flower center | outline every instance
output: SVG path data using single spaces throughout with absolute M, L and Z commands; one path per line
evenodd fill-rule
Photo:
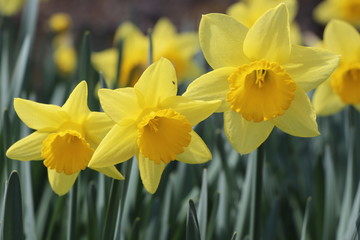
M 242 117 L 249 121 L 258 122 L 272 119 L 283 114 L 290 106 L 295 97 L 296 84 L 282 66 L 275 62 L 270 62 L 265 60 L 261 60 L 246 64 L 241 66 L 228 77 L 229 91 L 227 94 L 227 100 L 231 105 L 232 110 L 242 115 Z
M 334 92 L 338 94 L 343 102 L 347 104 L 356 104 L 360 103 L 360 63 L 342 63 L 337 69 L 334 73 L 332 79 L 331 84 Z
M 44 159 L 44 165 L 51 169 L 55 169 L 59 173 L 63 172 L 68 175 L 76 173 L 86 168 L 94 150 L 90 146 L 82 136 L 79 132 L 72 130 L 67 130 L 60 132 L 51 134 L 43 141 L 41 154 Z
M 138 124 L 138 134 L 137 143 L 141 154 L 145 157 L 158 163 L 162 162 L 167 163 L 176 159 L 176 156 L 184 151 L 184 148 L 188 146 L 191 140 L 191 134 L 192 128 L 186 117 L 171 109 L 162 109 L 164 110 L 153 111 L 143 117 Z

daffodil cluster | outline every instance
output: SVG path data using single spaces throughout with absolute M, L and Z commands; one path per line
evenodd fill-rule
M 200 46 L 208 63 L 214 69 L 193 81 L 182 96 L 177 96 L 178 80 L 190 75 L 195 66 L 191 61 L 197 46 L 193 34 L 177 35 L 175 29 L 167 19 L 160 20 L 153 30 L 154 58 L 155 62 L 146 68 L 147 39 L 130 23 L 123 24 L 117 32 L 115 41 L 123 40 L 123 56 L 120 75 L 120 86 L 133 86 L 114 89 L 100 89 L 98 94 L 104 113 L 90 111 L 86 105 L 87 91 L 85 82 L 80 83 L 62 107 L 37 103 L 21 99 L 14 99 L 15 110 L 24 123 L 36 131 L 9 148 L 7 155 L 11 158 L 21 160 L 43 160 L 48 170 L 50 182 L 55 192 L 62 195 L 69 190 L 80 171 L 88 166 L 117 179 L 123 178 L 114 166 L 136 156 L 141 178 L 146 190 L 152 194 L 156 191 L 166 165 L 175 160 L 191 164 L 204 163 L 212 158 L 211 152 L 193 127 L 215 112 L 223 112 L 225 134 L 235 150 L 243 154 L 253 151 L 265 141 L 275 126 L 288 134 L 301 137 L 311 137 L 319 135 L 315 112 L 307 93 L 328 79 L 339 63 L 339 54 L 343 55 L 339 68 L 334 73 L 330 84 L 326 82 L 315 94 L 315 104 L 323 108 L 327 108 L 316 103 L 328 98 L 330 85 L 343 101 L 339 106 L 359 103 L 358 95 L 352 89 L 358 88 L 359 70 L 358 50 L 360 45 L 359 36 L 356 30 L 339 21 L 331 22 L 325 31 L 325 44 L 330 50 L 292 45 L 290 26 L 294 13 L 290 16 L 284 3 L 268 10 L 262 9 L 260 14 L 248 17 L 252 23 L 241 22 L 229 15 L 213 13 L 202 16 L 199 29 Z M 92 61 L 108 80 L 115 81 L 117 50 L 111 49 L 93 55 Z M 352 37 L 349 44 L 345 44 L 345 35 Z M 255 0 L 252 4 L 260 4 L 264 1 Z
M 129 86 L 133 86 L 146 68 L 148 63 L 149 41 L 147 37 L 131 22 L 125 22 L 117 30 L 115 36 L 115 46 L 122 40 L 122 54 L 119 79 L 116 78 L 118 55 L 118 51 L 116 47 L 92 54 L 92 61 L 96 69 L 104 74 L 105 79 L 110 87 L 114 82 L 118 81 L 120 87 Z M 174 25 L 167 18 L 162 18 L 155 25 L 151 34 L 153 43 L 153 60 L 156 61 L 163 57 L 169 59 L 173 64 L 176 70 L 177 78 L 181 81 L 199 76 L 201 73 L 201 69 L 194 60 L 194 56 L 199 50 L 199 45 L 196 33 L 192 32 L 186 32 L 178 34 Z

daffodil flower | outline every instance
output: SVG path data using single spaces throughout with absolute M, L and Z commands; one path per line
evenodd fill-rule
M 166 165 L 172 161 L 177 160 L 185 163 L 194 164 L 203 163 L 211 159 L 211 153 L 200 137 L 193 131 L 192 127 L 209 116 L 218 108 L 220 101 L 204 101 L 194 100 L 181 96 L 176 96 L 177 90 L 177 80 L 175 71 L 171 61 L 162 58 L 147 68 L 133 88 L 121 88 L 116 90 L 104 89 L 99 89 L 99 98 L 104 111 L 116 124 L 105 137 L 96 150 L 88 166 L 99 168 L 108 166 L 126 161 L 136 154 L 141 178 L 146 190 L 151 193 L 155 192 L 159 184 L 162 173 Z
M 314 16 L 317 21 L 321 23 L 326 23 L 335 18 L 343 20 L 348 22 L 353 25 L 360 26 L 360 0 L 325 0 L 320 3 L 314 10 Z
M 324 33 L 324 47 L 340 55 L 340 63 L 338 67 L 329 79 L 322 84 L 315 90 L 313 98 L 313 103 L 317 114 L 325 116 L 336 113 L 342 109 L 347 105 L 353 105 L 356 109 L 360 111 L 360 35 L 354 27 L 344 21 L 336 20 L 332 20 L 326 27 Z
M 268 137 L 274 126 L 291 135 L 303 137 L 312 137 L 319 134 L 317 126 L 315 113 L 306 92 L 311 90 L 327 79 L 338 63 L 339 59 L 337 55 L 321 49 L 303 47 L 291 44 L 289 34 L 289 23 L 287 9 L 283 3 L 275 8 L 268 11 L 249 29 L 228 15 L 220 14 L 209 14 L 202 17 L 199 30 L 200 43 L 206 60 L 214 70 L 198 78 L 191 83 L 184 95 L 193 99 L 206 100 L 221 99 L 222 103 L 218 110 L 224 112 L 224 129 L 227 137 L 234 148 L 241 153 L 248 153 L 256 149 Z
M 7 151 L 6 154 L 9 158 L 23 161 L 38 160 L 42 160 L 48 171 L 48 178 L 53 191 L 59 195 L 63 195 L 67 193 L 74 183 L 80 171 L 86 168 L 94 151 L 102 139 L 113 125 L 111 119 L 104 113 L 90 111 L 87 105 L 87 84 L 83 80 L 73 91 L 66 102 L 62 107 L 54 105 L 37 103 L 32 101 L 18 98 L 14 99 L 14 108 L 20 119 L 29 127 L 36 130 L 35 132 L 13 144 Z M 121 180 L 123 177 L 114 166 L 109 166 L 102 168 L 92 168 L 109 176 Z
M 227 14 L 231 16 L 247 27 L 250 28 L 256 21 L 259 18 L 268 10 L 275 7 L 282 2 L 284 2 L 288 8 L 290 21 L 291 23 L 290 27 L 291 37 L 291 41 L 294 43 L 301 43 L 301 34 L 299 26 L 293 21 L 296 15 L 298 6 L 297 5 L 297 0 L 242 0 L 244 1 L 239 1 L 230 6 L 227 10 Z
M 155 25 L 152 32 L 153 46 L 153 60 L 156 61 L 163 57 L 168 59 L 174 64 L 179 81 L 183 81 L 187 79 L 195 78 L 201 74 L 201 69 L 195 62 L 193 58 L 196 53 L 200 50 L 197 35 L 193 32 L 177 33 L 175 26 L 167 18 L 161 18 Z M 124 22 L 118 29 L 115 36 L 115 41 L 116 45 L 121 39 L 123 42 L 122 55 L 120 73 L 120 79 L 119 86 L 133 86 L 147 66 L 148 59 L 149 44 L 148 37 L 143 34 L 135 25 L 130 22 Z M 114 82 L 116 77 L 116 66 L 118 58 L 118 54 L 117 49 L 112 48 L 92 54 L 92 61 L 96 69 L 103 73 L 108 83 Z
M 24 4 L 24 0 L 0 0 L 0 11 L 1 15 L 7 16 L 11 16 L 16 14 L 20 11 Z

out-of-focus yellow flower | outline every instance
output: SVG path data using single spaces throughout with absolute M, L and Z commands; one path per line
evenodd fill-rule
M 177 76 L 180 81 L 200 75 L 201 71 L 193 59 L 199 48 L 197 37 L 195 33 L 184 33 L 178 34 L 174 26 L 169 20 L 162 18 L 157 23 L 154 28 L 152 33 L 153 43 L 153 60 L 155 61 L 163 57 L 168 58 L 173 64 L 176 70 Z M 123 43 L 119 86 L 133 86 L 139 78 L 141 74 L 147 66 L 148 62 L 149 42 L 147 37 L 135 26 L 129 22 L 124 22 L 118 29 L 115 36 L 115 45 L 122 39 Z M 116 77 L 116 66 L 118 58 L 117 50 L 114 48 L 93 54 L 92 59 L 94 65 L 97 70 L 103 73 L 108 83 L 114 82 Z
M 64 44 L 65 45 L 61 45 L 55 49 L 54 54 L 54 60 L 56 64 L 58 71 L 66 75 L 70 74 L 75 70 L 76 64 L 76 60 L 77 58 L 75 50 L 72 46 L 68 46 Z
M 53 40 L 53 58 L 57 69 L 61 74 L 65 75 L 69 75 L 75 71 L 77 60 L 77 55 L 75 50 L 73 46 L 73 37 L 70 31 L 71 25 L 72 23 L 71 18 L 68 14 L 64 13 L 54 13 L 50 18 L 48 22 L 50 29 L 56 34 Z
M 99 99 L 104 110 L 115 123 L 115 125 L 101 142 L 90 161 L 89 166 L 99 168 L 108 166 L 126 161 L 135 154 L 137 159 L 141 178 L 147 192 L 154 193 L 158 187 L 163 170 L 169 162 L 176 160 L 191 164 L 203 163 L 211 159 L 211 153 L 201 138 L 193 131 L 192 127 L 206 118 L 216 110 L 221 101 L 200 101 L 177 95 L 177 79 L 173 65 L 169 60 L 162 58 L 147 68 L 133 88 L 121 88 L 116 90 L 104 89 L 99 89 Z
M 35 132 L 13 144 L 7 151 L 6 155 L 10 158 L 23 161 L 38 160 L 44 160 L 44 164 L 48 170 L 48 176 L 50 184 L 54 192 L 60 195 L 66 194 L 70 189 L 74 183 L 80 171 L 86 168 L 94 151 L 102 139 L 114 124 L 106 114 L 98 112 L 91 112 L 87 105 L 87 84 L 83 80 L 73 91 L 63 106 L 61 107 L 54 105 L 37 103 L 32 101 L 18 98 L 14 99 L 14 104 L 15 110 L 21 120 L 29 127 L 36 130 Z M 109 176 L 121 180 L 123 177 L 114 166 L 109 166 L 102 168 L 92 168 Z
M 227 14 L 233 17 L 244 25 L 249 28 L 254 24 L 256 20 L 260 17 L 268 10 L 275 7 L 282 2 L 284 2 L 288 8 L 290 21 L 291 23 L 290 29 L 291 33 L 291 39 L 293 43 L 301 43 L 301 32 L 297 24 L 293 21 L 296 15 L 298 6 L 297 4 L 297 0 L 243 0 L 232 5 L 227 9 Z
M 57 33 L 61 33 L 69 30 L 71 26 L 72 23 L 71 18 L 68 14 L 64 13 L 56 13 L 51 16 L 48 22 L 50 28 L 53 32 Z
M 24 4 L 24 0 L 0 0 L 0 11 L 1 15 L 7 16 L 11 16 L 19 12 L 23 6 Z
M 318 5 L 314 10 L 314 16 L 317 21 L 324 24 L 335 18 L 343 20 L 348 22 L 359 27 L 360 23 L 360 0 L 325 0 Z
M 356 109 L 360 111 L 360 36 L 357 30 L 349 24 L 340 20 L 332 20 L 326 27 L 324 33 L 324 39 L 323 46 L 328 49 L 340 55 L 340 64 L 330 78 L 318 87 L 314 93 L 313 102 L 317 114 L 325 116 L 338 112 L 347 105 L 353 105 Z
M 230 16 L 222 14 L 210 14 L 202 16 L 199 32 L 200 44 L 207 61 L 214 70 L 193 81 L 183 95 L 194 99 L 205 100 L 221 99 L 222 104 L 218 111 L 224 111 L 224 127 L 226 135 L 233 147 L 240 153 L 248 153 L 256 149 L 268 137 L 274 126 L 291 135 L 302 137 L 312 137 L 319 134 L 317 127 L 315 112 L 306 93 L 327 79 L 338 64 L 339 57 L 333 53 L 320 49 L 303 47 L 291 44 L 289 33 L 289 22 L 287 8 L 283 3 L 275 8 L 270 10 L 257 20 L 253 26 L 249 29 Z

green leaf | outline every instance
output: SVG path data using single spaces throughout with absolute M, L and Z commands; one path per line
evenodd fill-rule
M 189 207 L 187 216 L 186 227 L 186 240 L 199 240 L 201 239 L 199 225 L 196 213 L 194 202 L 190 199 L 189 202 Z
M 18 174 L 15 170 L 10 175 L 6 185 L 4 198 L 2 210 L 1 225 L 1 229 L 0 233 L 1 239 L 11 239 L 13 240 L 24 239 L 23 221 L 22 208 L 22 202 L 21 195 L 20 182 Z
M 90 32 L 86 31 L 84 34 L 82 39 L 80 51 L 78 63 L 78 68 L 77 77 L 75 81 L 77 83 L 83 80 L 89 81 L 90 80 L 91 60 L 91 56 L 90 37 Z
M 68 211 L 67 228 L 67 240 L 73 240 L 77 239 L 77 234 L 78 224 L 77 219 L 78 221 L 77 206 L 77 202 L 78 188 L 79 180 L 78 178 L 68 195 L 69 207 Z
M 302 226 L 301 236 L 301 240 L 306 240 L 307 227 L 309 215 L 311 199 L 311 198 L 310 196 L 307 200 L 306 206 L 305 213 Z
M 200 229 L 201 239 L 206 239 L 206 235 L 207 215 L 208 199 L 207 180 L 207 169 L 203 169 L 202 183 L 200 196 L 198 209 L 197 214 L 199 217 L 199 221 Z
M 334 236 L 336 227 L 336 216 L 335 214 L 337 211 L 336 201 L 338 197 L 338 194 L 336 186 L 336 180 L 335 171 L 331 154 L 329 147 L 326 147 L 325 152 L 324 160 L 325 180 L 325 198 L 324 220 L 323 235 L 322 239 L 325 240 L 330 239 L 331 236 Z
M 261 235 L 261 210 L 262 196 L 263 172 L 264 152 L 263 145 L 261 145 L 257 150 L 256 152 L 257 154 L 255 166 L 255 171 L 253 172 L 252 191 L 251 207 L 250 224 L 250 239 L 252 240 L 256 240 L 260 239 Z
M 245 224 L 245 220 L 246 220 L 249 213 L 250 205 L 250 201 L 252 189 L 251 187 L 252 185 L 252 176 L 255 168 L 256 158 L 256 152 L 251 152 L 247 160 L 247 165 L 246 174 L 242 189 L 241 196 L 237 209 L 237 216 L 235 225 L 235 229 L 237 233 L 238 238 L 244 237 L 243 236 L 243 235 Z

